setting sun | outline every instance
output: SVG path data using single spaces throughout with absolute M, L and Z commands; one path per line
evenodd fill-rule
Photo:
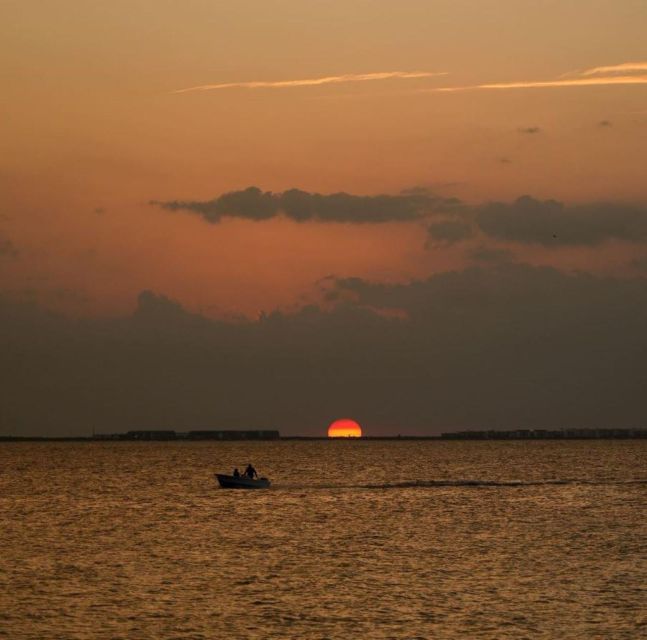
M 340 419 L 331 423 L 328 429 L 328 437 L 332 438 L 349 437 L 362 437 L 362 430 L 360 426 L 356 421 L 349 419 Z

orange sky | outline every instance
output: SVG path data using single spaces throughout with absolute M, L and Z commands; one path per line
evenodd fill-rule
M 296 188 L 319 193 L 392 194 L 418 185 L 474 205 L 489 200 L 512 200 L 523 194 L 569 202 L 646 202 L 647 129 L 647 51 L 644 35 L 647 5 L 638 1 L 573 0 L 569 2 L 469 1 L 262 1 L 161 3 L 153 0 L 101 2 L 10 0 L 0 6 L 0 66 L 3 88 L 0 103 L 0 243 L 10 241 L 13 250 L 0 257 L 0 290 L 74 314 L 119 314 L 133 309 L 138 291 L 152 288 L 182 302 L 187 308 L 215 316 L 250 315 L 279 306 L 288 309 L 318 298 L 318 280 L 330 274 L 393 282 L 466 265 L 466 250 L 481 243 L 429 247 L 423 222 L 374 225 L 295 223 L 281 218 L 260 222 L 229 219 L 211 226 L 192 214 L 165 211 L 147 204 L 151 200 L 205 200 L 252 185 L 275 192 Z M 533 263 L 615 272 L 642 249 L 608 242 L 592 248 L 512 247 L 518 256 Z M 230 86 L 177 93 L 185 88 L 253 82 L 263 86 Z M 612 84 L 621 77 L 631 77 L 635 84 Z

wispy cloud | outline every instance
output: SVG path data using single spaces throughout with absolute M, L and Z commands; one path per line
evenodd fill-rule
M 287 88 L 317 86 L 331 84 L 361 82 L 394 79 L 403 79 L 426 78 L 447 75 L 447 72 L 403 71 L 390 71 L 388 72 L 378 72 L 362 74 L 347 74 L 306 79 L 274 81 L 254 81 L 221 83 L 202 85 L 177 90 L 172 93 L 183 93 L 197 91 L 204 91 L 240 88 L 254 89 L 263 88 Z
M 481 90 L 504 90 L 538 88 L 579 87 L 586 86 L 631 85 L 647 84 L 647 74 L 641 72 L 647 71 L 647 62 L 630 62 L 616 65 L 602 66 L 585 70 L 576 74 L 567 74 L 571 77 L 561 77 L 556 79 L 542 80 L 527 80 L 446 87 L 433 88 L 424 91 L 435 92 L 455 92 Z
M 475 90 L 494 90 L 536 88 L 566 87 L 589 86 L 622 85 L 647 84 L 647 75 L 643 76 L 621 76 L 590 78 L 577 78 L 569 80 L 535 81 L 521 81 L 505 83 L 493 83 L 454 87 L 444 87 L 426 90 L 436 92 L 453 92 Z
M 629 62 L 616 65 L 602 66 L 589 69 L 581 73 L 581 75 L 588 76 L 592 75 L 634 72 L 647 71 L 647 62 Z

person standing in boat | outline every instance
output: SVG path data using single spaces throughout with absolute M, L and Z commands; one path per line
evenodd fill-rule
M 249 463 L 248 464 L 245 470 L 245 476 L 246 476 L 251 479 L 252 479 L 259 476 L 256 470 L 252 465 L 253 464 Z

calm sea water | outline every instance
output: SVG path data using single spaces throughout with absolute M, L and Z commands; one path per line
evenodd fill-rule
M 271 443 L 9 443 L 0 445 L 0 637 L 13 639 L 282 638 L 647 638 L 647 441 L 544 442 L 283 442 Z M 250 462 L 275 482 L 271 490 L 251 492 L 218 489 L 212 473 Z

